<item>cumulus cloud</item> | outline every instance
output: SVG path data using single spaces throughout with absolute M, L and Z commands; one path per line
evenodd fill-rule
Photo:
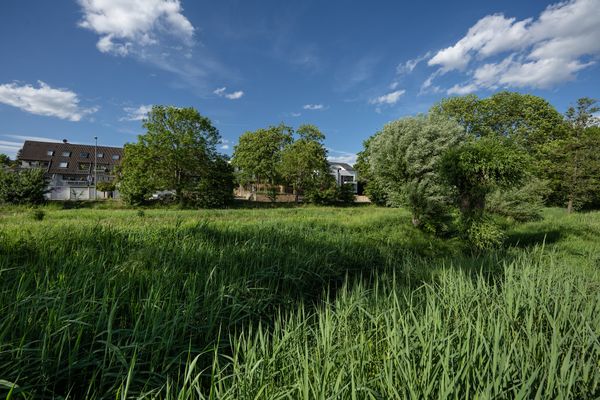
M 517 87 L 548 88 L 563 82 L 575 79 L 577 72 L 594 64 L 594 59 L 600 55 L 600 9 L 597 0 L 570 0 L 549 6 L 536 19 L 530 18 L 519 20 L 499 14 L 484 17 L 468 30 L 467 34 L 455 44 L 439 51 L 428 61 L 428 65 L 438 67 L 434 77 L 452 71 L 464 71 L 468 69 L 469 80 L 448 90 L 449 94 L 460 94 L 472 92 L 482 88 L 493 89 L 500 87 Z M 481 65 L 482 61 L 493 57 L 497 59 Z M 427 84 L 431 87 L 431 79 Z
M 146 118 L 148 113 L 152 110 L 152 105 L 141 105 L 138 107 L 125 107 L 123 110 L 128 114 L 124 117 L 120 118 L 121 121 L 140 121 Z
M 239 99 L 244 96 L 244 92 L 242 91 L 237 91 L 229 93 L 226 92 L 227 88 L 226 87 L 222 87 L 217 89 L 213 91 L 213 93 L 220 97 L 224 97 L 228 99 L 233 100 Z
M 83 13 L 79 26 L 92 31 L 100 36 L 97 45 L 98 51 L 124 56 L 143 47 L 159 44 L 159 37 L 164 33 L 188 45 L 193 42 L 194 28 L 190 22 L 182 13 L 182 8 L 179 0 L 78 0 Z
M 314 110 L 312 111 L 318 110 L 322 110 L 325 108 L 323 104 L 307 104 L 303 106 L 303 109 L 308 110 Z
M 72 121 L 80 121 L 85 115 L 93 113 L 97 111 L 98 107 L 86 108 L 82 108 L 77 94 L 67 89 L 53 88 L 41 81 L 38 81 L 38 88 L 28 84 L 21 85 L 16 82 L 4 84 L 0 85 L 0 102 L 20 109 L 33 114 L 45 116 L 51 116 Z
M 396 103 L 405 92 L 405 90 L 397 90 L 386 94 L 370 100 L 369 102 L 372 104 L 382 105 L 383 104 L 392 105 Z

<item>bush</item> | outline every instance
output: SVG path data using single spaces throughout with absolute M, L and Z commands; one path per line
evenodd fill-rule
M 183 193 L 184 198 L 183 204 L 203 208 L 222 208 L 232 203 L 234 197 L 233 193 L 234 187 L 234 171 L 230 164 L 223 158 L 219 157 L 214 161 L 208 174 L 200 179 L 197 185 L 193 189 Z
M 353 204 L 355 200 L 355 197 L 353 185 L 349 184 L 343 184 L 338 188 L 337 193 L 337 201 L 343 204 Z
M 21 204 L 40 204 L 45 202 L 44 194 L 48 192 L 47 187 L 47 182 L 44 176 L 44 170 L 33 168 L 16 172 L 0 170 L 0 203 Z
M 505 235 L 503 231 L 494 221 L 489 218 L 483 218 L 476 220 L 472 220 L 465 223 L 462 228 L 464 238 L 469 245 L 475 250 L 480 251 L 490 250 L 499 247 L 503 242 L 505 238 Z
M 526 184 L 518 188 L 509 190 L 497 190 L 489 195 L 486 204 L 486 210 L 491 213 L 511 218 L 520 222 L 532 221 L 541 219 L 541 213 L 543 209 L 545 200 L 550 192 L 546 181 L 531 177 Z

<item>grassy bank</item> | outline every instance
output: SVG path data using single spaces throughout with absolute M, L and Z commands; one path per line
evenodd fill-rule
M 413 229 L 405 210 L 373 208 L 305 208 L 208 211 L 147 210 L 49 209 L 41 222 L 22 209 L 5 209 L 0 212 L 0 391 L 19 397 L 112 398 L 116 396 L 246 398 L 396 398 L 425 397 L 517 397 L 600 397 L 600 213 L 567 216 L 560 210 L 548 210 L 543 221 L 512 227 L 504 250 L 483 256 L 466 254 L 457 241 L 434 239 Z

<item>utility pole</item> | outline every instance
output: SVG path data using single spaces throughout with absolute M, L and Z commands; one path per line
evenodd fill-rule
M 96 136 L 94 137 L 95 141 L 94 161 L 94 199 L 97 200 L 97 143 L 98 137 Z

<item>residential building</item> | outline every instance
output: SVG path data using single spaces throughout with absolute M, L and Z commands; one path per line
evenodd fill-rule
M 341 186 L 343 184 L 348 184 L 352 185 L 354 193 L 358 193 L 358 176 L 357 172 L 353 167 L 346 163 L 337 162 L 333 162 L 329 162 L 330 173 L 335 177 L 337 186 Z
M 105 181 L 113 181 L 115 177 L 115 167 L 120 163 L 123 156 L 123 148 L 114 147 L 74 144 L 65 141 L 61 143 L 30 141 L 25 141 L 19 156 L 19 168 L 43 168 L 49 183 L 47 198 L 51 200 L 84 200 L 96 198 L 94 181 L 100 182 Z M 97 198 L 102 198 L 114 195 L 118 197 L 118 193 L 109 194 L 98 191 Z

